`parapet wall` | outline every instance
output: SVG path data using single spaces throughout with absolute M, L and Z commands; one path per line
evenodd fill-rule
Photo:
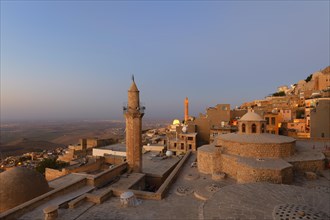
M 325 161 L 323 160 L 315 160 L 311 161 L 295 161 L 293 162 L 289 161 L 287 162 L 293 165 L 293 170 L 298 173 L 302 173 L 308 171 L 315 172 L 323 170 L 325 165 Z
M 294 142 L 286 143 L 242 143 L 229 141 L 218 139 L 217 142 L 217 146 L 222 146 L 223 150 L 224 153 L 236 155 L 244 157 L 265 158 L 280 158 L 292 156 L 294 154 L 295 140 Z
M 87 177 L 87 185 L 89 185 L 97 187 L 101 187 L 113 180 L 118 176 L 119 176 L 124 172 L 127 170 L 127 166 L 128 166 L 127 162 L 125 162 L 115 167 L 104 171 L 94 176 L 92 175 Z
M 198 168 L 199 172 L 206 174 L 212 174 L 213 170 L 215 170 L 215 168 L 213 167 L 215 163 L 215 147 L 211 145 L 204 145 L 198 149 L 197 154 Z
M 244 183 L 263 182 L 267 182 L 279 184 L 288 184 L 292 183 L 292 167 L 290 167 L 283 169 L 256 169 L 246 166 L 239 166 L 239 168 L 237 171 L 237 182 L 240 183 Z

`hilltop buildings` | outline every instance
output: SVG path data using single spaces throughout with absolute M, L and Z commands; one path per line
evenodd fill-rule
M 201 114 L 199 118 L 189 117 L 187 98 L 185 102 L 184 121 L 175 120 L 166 131 L 149 131 L 144 134 L 150 142 L 143 144 L 142 123 L 145 108 L 140 103 L 139 91 L 133 79 L 128 92 L 128 102 L 123 111 L 126 121 L 126 144 L 111 144 L 105 140 L 92 140 L 82 139 L 80 144 L 74 146 L 63 158 L 72 159 L 69 166 L 61 170 L 48 169 L 48 182 L 39 174 L 17 168 L 0 174 L 1 188 L 1 219 L 53 219 L 57 217 L 63 219 L 75 219 L 144 218 L 149 219 L 170 217 L 193 219 L 216 216 L 220 207 L 222 212 L 220 217 L 280 219 L 279 210 L 292 207 L 292 203 L 298 206 L 289 210 L 287 216 L 320 216 L 325 219 L 330 215 L 327 186 L 330 180 L 324 170 L 325 155 L 318 150 L 305 145 L 291 137 L 278 135 L 286 122 L 288 129 L 296 129 L 304 122 L 305 116 L 297 121 L 295 114 L 304 114 L 308 111 L 299 112 L 300 100 L 293 96 L 277 97 L 255 101 L 252 106 L 256 110 L 246 109 L 230 110 L 229 104 L 220 104 L 208 109 L 205 115 Z M 328 118 L 324 113 L 329 110 L 327 98 L 317 98 L 309 104 L 310 128 L 313 136 L 325 139 L 329 131 L 325 128 Z M 142 206 L 132 209 L 119 205 L 125 195 L 135 196 L 145 201 L 130 204 Z M 309 181 L 315 181 L 307 187 L 284 185 L 295 183 L 295 174 L 304 179 L 299 179 L 300 186 Z M 250 194 L 259 198 L 258 206 L 250 206 Z M 290 89 L 281 88 L 285 93 L 290 94 Z M 88 151 L 94 155 L 81 156 Z M 315 126 L 314 122 L 320 123 L 321 127 Z M 199 143 L 208 143 L 199 148 Z M 30 196 L 21 200 L 24 194 Z M 230 200 L 236 195 L 234 202 Z M 241 209 L 247 212 L 243 215 Z M 272 196 L 267 195 L 271 190 Z M 300 130 L 307 131 L 306 127 Z M 266 208 L 261 210 L 263 204 Z M 247 183 L 242 185 L 235 183 Z M 163 200 L 157 202 L 151 200 Z
M 289 137 L 266 133 L 266 120 L 254 112 L 250 111 L 241 118 L 238 123 L 239 130 L 238 133 L 231 133 L 219 135 L 216 139 L 213 144 L 200 147 L 197 152 L 198 170 L 203 173 L 210 174 L 216 177 L 222 174 L 227 175 L 235 179 L 240 183 L 244 183 L 264 181 L 275 183 L 291 184 L 293 180 L 293 171 L 305 172 L 310 171 L 318 171 L 323 170 L 325 156 L 321 153 L 301 154 L 297 150 L 295 144 L 295 139 Z

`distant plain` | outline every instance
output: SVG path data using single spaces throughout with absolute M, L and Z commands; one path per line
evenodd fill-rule
M 101 121 L 93 120 L 85 120 L 83 121 L 57 121 L 35 122 L 11 122 L 1 123 L 0 130 L 0 156 L 2 160 L 5 156 L 17 155 L 32 151 L 52 150 L 58 147 L 65 147 L 70 144 L 74 144 L 78 143 L 80 138 L 113 138 L 121 141 L 124 139 L 125 131 L 125 121 L 111 120 L 105 120 Z M 167 122 L 163 120 L 149 120 L 144 122 L 143 129 L 147 129 L 165 126 Z

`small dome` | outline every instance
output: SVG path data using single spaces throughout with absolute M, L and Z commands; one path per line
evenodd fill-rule
M 0 212 L 3 212 L 7 210 L 15 207 L 23 203 L 41 195 L 49 191 L 50 190 L 48 184 L 43 175 L 37 172 L 27 168 L 17 167 L 1 173 L 0 174 L 0 202 L 1 200 L 0 207 Z
M 252 111 L 247 112 L 245 115 L 243 115 L 241 119 L 238 120 L 241 121 L 265 121 L 260 115 Z
M 174 119 L 172 124 L 175 125 L 180 125 L 180 121 L 178 119 Z

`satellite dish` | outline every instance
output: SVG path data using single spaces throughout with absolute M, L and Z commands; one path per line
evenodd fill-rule
M 166 154 L 167 157 L 169 157 L 173 155 L 173 152 L 169 150 L 167 150 L 165 154 Z
M 187 126 L 183 126 L 182 131 L 184 133 L 188 132 L 187 131 Z

